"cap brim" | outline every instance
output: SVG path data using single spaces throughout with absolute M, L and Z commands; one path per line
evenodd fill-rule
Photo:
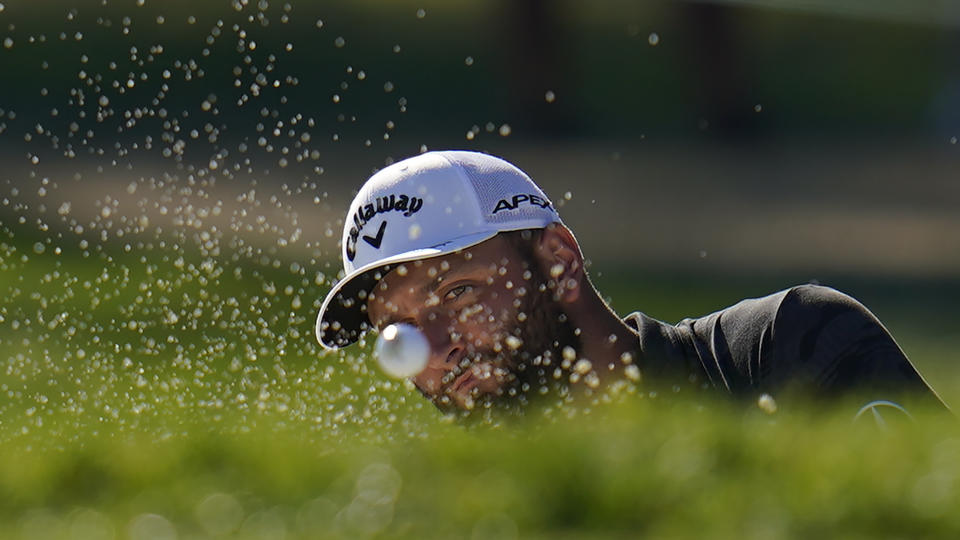
M 357 269 L 342 279 L 330 290 L 317 316 L 315 331 L 318 342 L 326 349 L 335 350 L 349 345 L 358 340 L 361 334 L 369 328 L 370 323 L 366 310 L 366 296 L 386 273 L 399 263 L 429 258 L 451 253 L 473 246 L 491 238 L 502 231 L 492 230 L 456 238 L 435 246 L 410 251 L 398 254 Z

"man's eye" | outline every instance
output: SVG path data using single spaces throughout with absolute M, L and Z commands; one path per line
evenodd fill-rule
M 468 285 L 460 285 L 448 291 L 445 295 L 445 300 L 451 300 L 456 298 L 467 292 L 471 291 L 472 287 Z

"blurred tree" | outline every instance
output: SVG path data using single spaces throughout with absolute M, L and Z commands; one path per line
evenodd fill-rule
M 492 11 L 491 27 L 503 29 L 499 42 L 504 49 L 502 53 L 505 83 L 513 89 L 508 95 L 510 115 L 526 134 L 553 135 L 568 134 L 575 131 L 576 125 L 569 101 L 564 99 L 567 89 L 572 87 L 570 70 L 572 66 L 569 51 L 570 42 L 563 24 L 563 3 L 549 0 L 502 0 L 498 9 Z M 549 91 L 552 99 L 547 98 Z
M 718 139 L 741 138 L 750 138 L 758 135 L 757 116 L 754 112 L 755 99 L 751 99 L 750 81 L 752 77 L 749 72 L 744 49 L 739 37 L 737 22 L 742 18 L 737 9 L 712 3 L 689 2 L 678 5 L 682 27 L 689 36 L 684 41 L 689 47 L 687 54 L 691 60 L 690 67 L 696 71 L 693 79 L 699 81 L 697 109 L 701 130 Z

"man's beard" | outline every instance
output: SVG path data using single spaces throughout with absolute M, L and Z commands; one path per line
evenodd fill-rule
M 501 377 L 503 381 L 497 392 L 475 396 L 472 408 L 521 410 L 531 403 L 556 394 L 556 390 L 565 387 L 566 377 L 557 378 L 555 373 L 566 373 L 561 367 L 562 351 L 566 346 L 579 350 L 579 339 L 573 326 L 541 276 L 536 272 L 529 282 L 529 292 L 522 297 L 522 304 L 517 313 L 523 315 L 523 320 L 514 320 L 511 326 L 504 328 L 499 353 L 492 350 L 478 350 L 468 351 L 463 369 L 455 370 L 457 374 L 481 364 L 492 366 L 496 374 L 491 376 Z M 443 411 L 450 412 L 459 408 L 451 401 L 433 399 L 434 404 Z M 511 348 L 507 335 L 519 339 L 522 343 L 519 347 Z

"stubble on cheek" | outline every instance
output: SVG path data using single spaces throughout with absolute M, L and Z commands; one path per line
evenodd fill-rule
M 441 410 L 477 408 L 480 404 L 517 396 L 534 387 L 539 388 L 544 377 L 537 358 L 555 356 L 556 342 L 566 343 L 571 339 L 569 327 L 561 321 L 561 308 L 543 291 L 539 291 L 540 275 L 523 281 L 524 291 L 514 290 L 509 293 L 513 305 L 489 308 L 495 298 L 486 298 L 450 314 L 461 334 L 456 338 L 465 351 L 458 364 L 450 369 L 429 392 L 420 389 Z
M 449 396 L 459 407 L 467 409 L 472 408 L 477 400 L 486 397 L 495 398 L 500 396 L 506 387 L 516 381 L 511 360 L 500 344 L 504 335 L 499 331 L 480 335 L 471 334 L 473 341 L 467 344 L 465 353 L 458 364 L 451 369 L 444 377 L 443 393 Z

